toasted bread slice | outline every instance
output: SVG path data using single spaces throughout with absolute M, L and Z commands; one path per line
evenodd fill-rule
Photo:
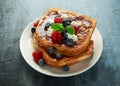
M 93 50 L 94 42 L 91 40 L 85 51 L 78 55 L 74 56 L 69 56 L 71 57 L 65 56 L 61 58 L 63 59 L 57 59 L 50 56 L 47 51 L 40 47 L 41 46 L 36 45 L 37 43 L 34 44 L 35 50 L 38 51 L 42 52 L 43 54 L 43 58 L 46 63 L 47 64 L 54 67 L 62 67 L 66 65 L 69 65 L 67 66 L 72 65 L 79 62 L 89 58 L 92 56 L 93 52 Z
M 86 49 L 88 46 L 92 35 L 96 25 L 96 20 L 92 18 L 88 17 L 84 15 L 69 11 L 59 9 L 55 8 L 51 8 L 53 9 L 48 10 L 44 16 L 43 16 L 39 19 L 40 21 L 37 28 L 36 27 L 36 31 L 33 35 L 33 38 L 36 43 L 38 43 L 40 50 L 42 47 L 45 51 L 46 50 L 50 47 L 52 46 L 56 48 L 56 52 L 61 53 L 63 55 L 69 56 L 73 56 L 78 55 L 80 57 L 81 57 L 81 53 L 85 51 L 86 51 Z M 48 17 L 55 17 L 55 15 L 59 15 L 60 14 L 66 14 L 70 17 L 76 18 L 76 19 L 80 26 L 79 31 L 77 33 L 77 38 L 78 40 L 73 44 L 75 45 L 71 47 L 71 46 L 62 45 L 53 43 L 50 39 L 49 41 L 47 37 L 46 38 L 46 33 L 44 32 L 45 20 L 47 20 Z M 84 55 L 83 56 L 84 58 Z

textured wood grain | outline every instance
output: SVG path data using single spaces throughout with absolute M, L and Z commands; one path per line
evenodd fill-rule
M 120 86 L 120 47 L 119 49 L 120 43 L 120 12 L 120 0 L 53 0 L 4 0 L 0 0 L 0 86 Z M 26 26 L 28 24 L 34 19 L 38 17 L 43 15 L 46 10 L 52 7 L 56 7 L 81 13 L 86 14 L 89 16 L 96 18 L 98 22 L 97 27 L 102 35 L 104 46 L 101 58 L 100 59 L 94 67 L 93 67 L 88 71 L 84 73 L 80 74 L 76 76 L 64 78 L 57 78 L 44 75 L 37 72 L 30 67 L 28 65 L 24 60 L 20 52 L 19 45 L 19 39 L 23 30 Z

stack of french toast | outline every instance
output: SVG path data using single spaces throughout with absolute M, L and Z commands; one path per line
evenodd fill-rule
M 59 9 L 55 8 L 52 8 L 47 11 L 45 15 L 38 19 L 34 25 L 35 28 L 32 28 L 32 34 L 33 42 L 35 50 L 42 53 L 42 58 L 46 64 L 47 64 L 54 67 L 58 67 L 69 66 L 84 60 L 89 58 L 92 56 L 94 47 L 94 41 L 90 39 L 96 26 L 96 20 L 92 18 L 88 17 L 84 15 L 69 11 Z

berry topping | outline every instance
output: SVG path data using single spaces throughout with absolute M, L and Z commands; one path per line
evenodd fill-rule
M 40 60 L 38 59 L 41 59 L 43 55 L 42 52 L 33 52 L 32 54 L 33 58 L 36 63 Z
M 35 28 L 33 28 L 31 29 L 32 35 L 35 31 Z
M 38 19 L 35 23 L 34 21 L 34 27 L 37 27 L 39 22 L 39 21 Z
M 65 44 L 68 46 L 73 46 L 73 39 L 69 38 L 68 38 L 65 40 Z
M 58 31 L 53 31 L 52 36 L 52 42 L 58 44 L 62 44 L 62 34 Z
M 38 64 L 38 65 L 43 66 L 45 65 L 45 63 L 43 59 L 39 59 Z
M 62 58 L 62 54 L 58 53 L 56 55 L 57 60 L 58 59 Z
M 68 34 L 67 33 L 63 35 L 63 41 L 64 41 L 68 38 Z
M 61 33 L 63 37 L 63 41 L 67 39 L 68 38 L 67 31 L 64 29 Z
M 61 33 L 62 33 L 62 35 L 66 34 L 67 32 L 65 28 Z
M 57 16 L 54 20 L 55 23 L 62 23 L 62 22 L 64 18 L 58 17 Z
M 69 71 L 69 65 L 68 67 L 67 65 L 63 67 L 64 72 L 65 71 Z
M 69 20 L 65 19 L 62 21 L 63 26 L 65 27 L 71 24 L 71 22 Z
M 49 23 L 48 22 L 45 26 L 45 30 L 46 32 L 51 24 Z
M 73 26 L 75 30 L 75 34 L 77 34 L 77 33 L 79 29 L 80 28 L 76 25 L 71 25 Z
M 48 47 L 48 53 L 52 55 L 52 53 L 53 55 L 56 49 L 54 47 L 50 47 L 49 49 Z

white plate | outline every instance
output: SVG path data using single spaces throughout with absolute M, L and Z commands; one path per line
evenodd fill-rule
M 64 77 L 76 75 L 84 72 L 91 68 L 98 60 L 99 59 L 102 52 L 103 47 L 102 38 L 98 30 L 97 31 L 97 27 L 95 30 L 93 34 L 92 38 L 94 41 L 94 53 L 92 57 L 92 58 L 82 61 L 74 65 L 70 66 L 70 70 L 67 72 L 63 71 L 63 69 L 61 68 L 56 68 L 48 66 L 47 65 L 43 67 L 41 67 L 37 64 L 34 61 L 32 55 L 32 53 L 34 50 L 32 42 L 32 37 L 31 39 L 32 34 L 31 33 L 31 29 L 33 25 L 34 21 L 28 25 L 24 30 L 21 36 L 20 41 L 20 49 L 23 56 L 23 57 L 28 64 L 34 69 L 41 73 L 52 76 L 59 77 Z

